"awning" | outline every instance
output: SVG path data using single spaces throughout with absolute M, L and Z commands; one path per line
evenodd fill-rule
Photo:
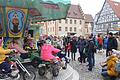
M 111 32 L 114 34 L 118 33 L 120 31 L 108 31 Z

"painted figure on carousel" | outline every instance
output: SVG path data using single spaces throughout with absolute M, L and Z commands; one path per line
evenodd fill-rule
M 19 28 L 19 21 L 17 13 L 15 12 L 13 16 L 12 22 L 13 26 L 13 28 L 12 32 L 17 33 L 20 31 Z

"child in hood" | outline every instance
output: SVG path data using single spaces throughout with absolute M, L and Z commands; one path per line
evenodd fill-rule
M 56 53 L 60 52 L 60 50 L 56 48 L 55 49 L 52 45 L 48 44 L 45 44 L 45 42 L 43 40 L 40 45 L 41 51 L 41 56 L 42 60 L 48 61 L 55 60 L 56 60 L 56 57 L 52 54 L 58 54 Z
M 106 62 L 103 62 L 105 63 L 100 66 L 105 67 L 106 66 L 108 68 L 103 68 L 101 74 L 104 78 L 109 77 L 114 78 L 118 76 L 118 73 L 115 68 L 117 61 L 118 63 L 118 58 L 116 54 L 113 54 L 111 51 L 111 56 L 108 57 Z

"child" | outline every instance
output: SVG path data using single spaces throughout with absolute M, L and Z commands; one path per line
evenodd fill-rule
M 52 45 L 48 44 L 44 44 L 46 43 L 44 41 L 40 43 L 41 52 L 41 56 L 42 60 L 49 61 L 56 61 L 57 60 L 55 56 L 53 55 L 56 54 L 59 52 L 60 52 L 60 50 L 56 48 L 55 49 Z
M 2 46 L 2 39 L 0 39 L 0 69 L 5 71 L 3 72 L 6 74 L 11 72 L 10 66 L 11 67 L 10 63 L 4 60 L 7 58 L 6 54 L 8 54 L 13 50 L 7 49 L 5 50 Z
M 23 48 L 20 47 L 17 41 L 18 40 L 12 40 L 14 41 L 10 44 L 9 48 L 11 49 L 15 49 L 17 51 L 18 55 L 18 57 L 20 53 L 20 57 L 24 59 L 29 57 L 27 56 L 29 55 L 27 50 L 26 52 Z
M 106 68 L 103 68 L 101 74 L 104 78 L 109 77 L 113 80 L 115 80 L 115 76 L 116 78 L 118 76 L 118 72 L 115 70 L 115 66 L 118 60 L 118 56 L 117 58 L 116 54 L 111 53 L 111 56 L 108 57 L 106 62 L 102 63 L 101 66 L 104 67 L 106 66 L 108 68 L 104 69 Z

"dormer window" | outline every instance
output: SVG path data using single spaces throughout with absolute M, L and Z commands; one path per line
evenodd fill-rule
M 77 13 L 75 12 L 72 13 L 75 15 L 77 15 Z
M 70 12 L 67 14 L 70 15 Z

